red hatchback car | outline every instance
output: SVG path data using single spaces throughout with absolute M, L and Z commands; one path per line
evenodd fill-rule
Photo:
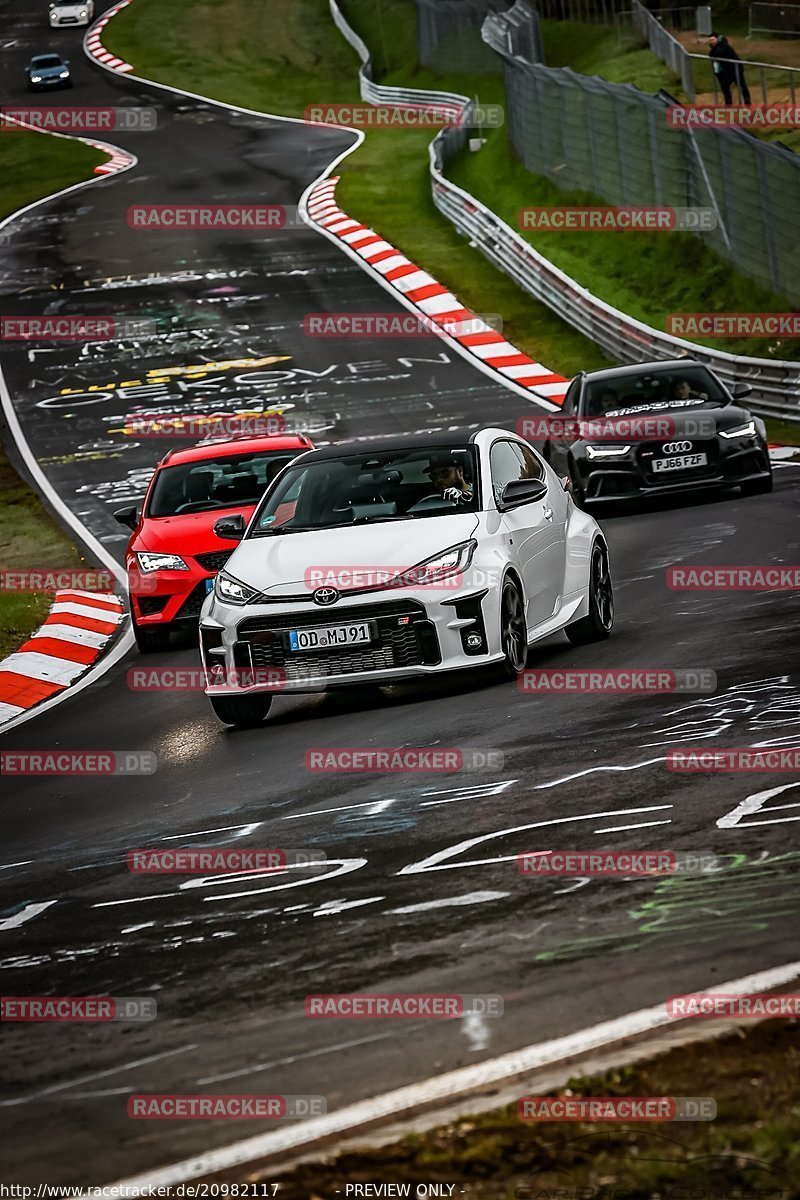
M 252 437 L 206 443 L 168 452 L 155 469 L 140 514 L 135 506 L 114 512 L 115 519 L 133 530 L 126 553 L 133 628 L 140 651 L 147 653 L 168 648 L 171 630 L 196 626 L 203 601 L 213 583 L 214 576 L 234 550 L 230 540 L 220 539 L 213 530 L 221 515 L 241 514 L 247 523 L 263 493 L 280 471 L 300 454 L 315 448 L 309 437 L 298 435 Z

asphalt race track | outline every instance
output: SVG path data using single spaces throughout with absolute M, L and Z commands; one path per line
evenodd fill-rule
M 127 685 L 131 667 L 197 664 L 192 646 L 141 661 L 134 652 L 89 689 L 4 736 L 2 748 L 155 751 L 159 769 L 153 777 L 15 779 L 4 782 L 0 967 L 4 995 L 145 996 L 157 999 L 158 1020 L 142 1024 L 9 1026 L 4 1032 L 4 1181 L 102 1184 L 253 1133 L 252 1123 L 132 1122 L 125 1112 L 130 1093 L 257 1092 L 323 1095 L 328 1109 L 797 957 L 799 780 L 791 775 L 677 775 L 663 763 L 670 745 L 793 745 L 798 735 L 798 596 L 792 592 L 679 593 L 668 589 L 665 569 L 674 564 L 784 564 L 798 561 L 798 467 L 777 467 L 774 495 L 708 497 L 603 517 L 616 585 L 617 626 L 609 642 L 577 649 L 560 634 L 531 652 L 529 666 L 712 668 L 719 679 L 714 695 L 536 697 L 480 674 L 376 692 L 278 699 L 263 729 L 226 733 L 198 692 L 138 692 Z M 304 189 L 349 142 L 349 134 L 233 114 L 110 76 L 81 57 L 79 30 L 47 37 L 37 5 L 2 14 L 3 102 L 27 103 L 22 69 L 32 53 L 68 45 L 76 83 L 68 104 L 156 106 L 157 131 L 108 137 L 138 157 L 135 168 L 36 209 L 17 224 L 0 272 L 2 303 L 24 313 L 73 312 L 156 319 L 159 339 L 5 353 L 4 371 L 26 439 L 55 488 L 88 529 L 121 559 L 126 538 L 110 514 L 141 497 L 151 467 L 169 443 L 129 437 L 125 418 L 150 411 L 213 411 L 235 403 L 302 416 L 319 441 L 488 423 L 512 426 L 531 409 L 435 339 L 336 341 L 305 337 L 302 321 L 307 312 L 392 311 L 392 299 L 322 236 L 300 224 L 252 242 L 251 238 L 135 232 L 125 219 L 132 202 L 297 203 Z M 654 880 L 532 879 L 518 874 L 514 857 L 523 850 L 605 847 L 713 851 L 722 857 L 717 873 Z M 323 850 L 328 864 L 283 878 L 192 879 L 132 876 L 125 862 L 131 848 L 209 844 Z M 303 1014 L 306 993 L 351 991 L 500 993 L 505 1017 L 446 1021 L 313 1021 Z M 503 766 L 437 776 L 317 774 L 303 766 L 310 747 L 435 746 L 502 752 Z

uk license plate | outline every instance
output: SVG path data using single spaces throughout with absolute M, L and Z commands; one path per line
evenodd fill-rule
M 368 621 L 356 624 L 289 631 L 289 643 L 291 651 L 301 651 L 354 646 L 367 644 L 372 640 Z
M 653 460 L 653 472 L 663 472 L 679 470 L 707 465 L 707 455 L 704 453 L 695 453 Z

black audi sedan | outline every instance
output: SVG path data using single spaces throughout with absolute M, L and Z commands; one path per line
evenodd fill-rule
M 738 486 L 746 496 L 772 491 L 772 474 L 764 422 L 736 403 L 751 392 L 751 386 L 741 381 L 728 389 L 708 367 L 688 357 L 580 373 L 570 384 L 561 411 L 548 417 L 546 435 L 536 441 L 546 458 L 559 473 L 570 476 L 575 502 L 582 506 L 710 488 Z

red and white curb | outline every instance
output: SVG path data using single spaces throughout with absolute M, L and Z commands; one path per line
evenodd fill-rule
M 336 204 L 335 193 L 338 177 L 323 180 L 312 187 L 306 199 L 306 210 L 311 222 L 338 239 L 361 259 L 401 296 L 407 305 L 413 305 L 429 321 L 442 327 L 442 333 L 451 337 L 464 350 L 506 383 L 516 385 L 556 405 L 561 405 L 569 380 L 521 352 L 499 333 L 468 309 L 430 274 L 417 266 L 372 229 L 350 217 Z M 470 332 L 460 333 L 445 327 L 467 323 Z
M 103 28 L 111 18 L 128 4 L 131 0 L 119 0 L 121 1 L 105 12 L 92 26 L 86 36 L 84 46 L 88 55 L 104 65 L 122 74 L 134 70 L 132 65 L 108 52 L 102 45 L 101 34 Z
M 135 164 L 137 160 L 132 154 L 108 144 L 87 139 L 82 139 L 90 145 L 110 155 L 108 161 L 95 167 L 93 173 L 97 175 L 110 175 L 127 169 Z
M 74 139 L 110 155 L 108 161 L 97 165 L 93 170 L 94 175 L 107 175 L 126 170 L 138 161 L 134 155 L 127 152 L 118 147 L 86 137 L 74 137 Z M 67 137 L 71 136 L 50 130 L 46 130 L 14 117 L 4 116 L 3 124 L 12 124 L 20 128 L 53 136 Z
M 97 660 L 123 624 L 126 613 L 121 600 L 115 594 L 71 590 L 57 592 L 47 620 L 19 650 L 0 662 L 0 726 L 41 702 L 62 693 L 79 679 Z

